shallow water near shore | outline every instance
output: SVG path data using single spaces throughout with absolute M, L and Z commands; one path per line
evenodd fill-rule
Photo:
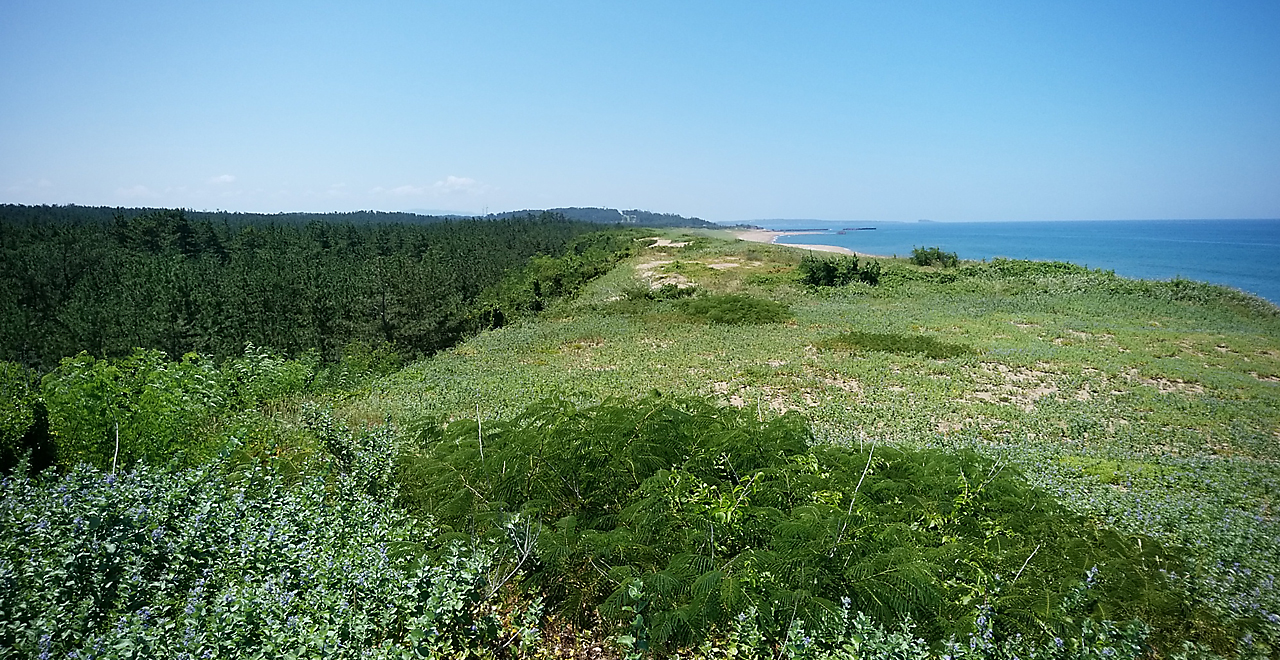
M 1124 221 L 976 222 L 969 223 L 780 220 L 756 222 L 772 230 L 822 229 L 826 231 L 777 238 L 778 244 L 828 244 L 870 254 L 909 256 L 913 247 L 937 246 L 964 259 L 1005 258 L 1062 261 L 1109 270 L 1126 277 L 1148 279 L 1186 278 L 1231 286 L 1280 304 L 1280 220 L 1164 220 Z

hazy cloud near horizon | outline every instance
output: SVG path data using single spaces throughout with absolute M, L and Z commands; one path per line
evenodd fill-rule
M 718 220 L 782 217 L 895 220 L 965 220 L 1280 217 L 1280 5 L 1269 2 L 1088 2 L 1065 5 L 963 3 L 930 8 L 829 1 L 786 6 L 761 3 L 511 5 L 499 12 L 481 5 L 396 2 L 371 7 L 287 2 L 211 6 L 128 0 L 108 6 L 80 0 L 0 5 L 0 202 L 157 205 L 253 211 L 396 209 L 422 204 L 498 210 L 576 206 L 639 208 Z
M 383 195 L 387 194 L 399 197 L 447 197 L 461 195 L 476 195 L 488 191 L 490 188 L 471 178 L 459 177 L 450 175 L 429 185 L 418 185 L 406 184 L 389 188 L 380 186 L 374 187 L 370 192 L 376 195 Z

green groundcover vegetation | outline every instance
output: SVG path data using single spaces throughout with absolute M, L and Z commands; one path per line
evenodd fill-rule
M 259 340 L 296 321 L 288 304 L 223 338 L 210 324 L 174 340 L 175 318 L 86 284 L 94 276 L 21 280 L 29 298 L 47 281 L 61 301 L 41 312 L 50 332 L 10 344 L 0 378 L 0 658 L 472 657 L 895 658 L 1275 657 L 1280 639 L 1280 529 L 1272 510 L 1280 483 L 1273 452 L 1280 433 L 1280 326 L 1274 306 L 1242 294 L 1192 282 L 1140 282 L 1064 264 L 1001 261 L 940 269 L 887 258 L 870 266 L 802 257 L 795 249 L 729 242 L 716 234 L 667 234 L 663 242 L 637 230 L 588 231 L 556 218 L 418 227 L 257 228 L 292 247 L 221 261 L 169 244 L 182 214 L 163 212 L 104 224 L 6 229 L 6 273 L 22 272 L 8 256 L 71 265 L 92 243 L 76 232 L 104 232 L 100 266 L 207 270 L 211 281 L 299 263 L 294 251 L 330 241 L 320 262 L 363 273 L 379 240 L 526 244 L 456 298 L 442 285 L 423 297 L 456 300 L 454 311 L 435 318 L 401 297 L 402 319 L 454 318 L 420 341 L 405 320 L 384 333 L 377 287 L 362 290 L 347 324 L 316 325 L 285 346 Z M 94 293 L 117 296 L 115 315 L 149 321 L 153 330 L 86 345 L 67 320 L 95 306 Z M 393 248 L 390 291 L 407 291 L 447 250 Z M 24 303 L 6 310 L 5 327 L 39 328 Z M 144 238 L 157 226 L 161 248 L 141 250 L 110 232 Z M 228 230 L 225 245 L 241 245 L 248 227 Z M 337 309 L 318 285 L 311 304 Z

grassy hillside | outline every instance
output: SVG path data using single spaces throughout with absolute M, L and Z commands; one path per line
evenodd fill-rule
M 678 246 L 653 247 L 537 319 L 486 334 L 382 381 L 368 397 L 347 403 L 350 413 L 371 417 L 388 414 L 410 429 L 438 416 L 506 419 L 538 400 L 557 395 L 584 404 L 651 392 L 704 397 L 766 417 L 798 411 L 822 442 L 862 448 L 872 444 L 916 448 L 972 449 L 1021 471 L 1031 483 L 1100 525 L 1187 549 L 1195 564 L 1176 579 L 1222 611 L 1272 629 L 1280 598 L 1271 577 L 1280 563 L 1280 529 L 1273 509 L 1280 482 L 1275 456 L 1280 434 L 1280 317 L 1270 304 L 1222 289 L 1187 281 L 1141 282 L 1063 264 L 1015 262 L 971 263 L 955 269 L 922 268 L 884 259 L 881 284 L 815 290 L 798 285 L 795 270 L 802 254 L 789 248 L 717 240 L 706 234 L 671 234 Z M 666 284 L 695 287 L 698 292 L 742 294 L 779 302 L 790 310 L 784 322 L 758 324 L 717 324 L 687 313 L 679 300 L 649 300 L 636 292 Z M 931 344 L 959 349 L 944 358 L 926 355 Z
M 384 377 L 345 362 L 341 373 L 259 352 L 220 366 L 191 358 L 167 365 L 153 353 L 110 364 L 84 357 L 10 397 L 24 403 L 43 391 L 43 432 L 63 443 L 91 411 L 98 438 L 117 419 L 92 395 L 94 378 L 148 378 L 134 389 L 151 398 L 120 407 L 148 437 L 191 446 L 184 463 L 115 475 L 82 467 L 38 480 L 6 479 L 0 510 L 0 581 L 10 586 L 0 600 L 0 647 L 40 651 L 106 649 L 94 657 L 190 653 L 237 657 L 252 651 L 338 657 L 966 657 L 1273 657 L 1280 647 L 1280 527 L 1274 508 L 1280 489 L 1280 311 L 1256 298 L 1193 281 L 1143 282 L 1064 264 L 999 261 L 942 268 L 878 259 L 878 284 L 801 285 L 799 249 L 734 241 L 723 231 L 673 230 L 640 242 L 634 254 L 572 295 L 512 309 L 504 324 Z M 98 439 L 95 452 L 109 466 L 111 447 Z

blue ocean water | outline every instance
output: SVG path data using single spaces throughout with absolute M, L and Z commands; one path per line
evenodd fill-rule
M 964 259 L 1005 258 L 1065 261 L 1089 267 L 1107 269 L 1127 278 L 1168 279 L 1179 277 L 1231 286 L 1280 304 L 1280 220 L 1178 220 L 1013 222 L 958 223 L 948 222 L 884 222 L 779 220 L 756 223 L 775 230 L 824 229 L 821 233 L 780 237 L 778 243 L 835 245 L 870 254 L 908 256 L 914 247 L 939 247 Z M 861 227 L 876 228 L 863 231 L 841 231 Z

